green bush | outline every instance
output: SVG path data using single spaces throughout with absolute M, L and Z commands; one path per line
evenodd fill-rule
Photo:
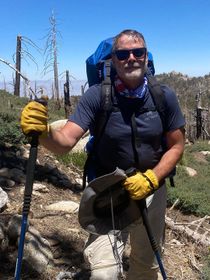
M 13 144 L 23 143 L 28 141 L 24 136 L 20 128 L 20 117 L 21 111 L 24 107 L 29 101 L 29 98 L 22 97 L 18 97 L 8 93 L 3 90 L 0 90 L 0 95 L 1 99 L 0 106 L 0 126 L 1 124 L 0 138 L 1 142 L 5 142 Z M 49 119 L 49 123 L 56 120 L 65 118 L 65 112 L 63 107 L 59 110 L 55 110 L 56 105 L 54 101 L 50 100 L 48 105 Z
M 167 184 L 168 188 L 168 201 L 169 205 L 173 204 L 176 199 L 179 198 L 179 207 L 184 211 L 195 214 L 200 216 L 209 215 L 210 211 L 210 203 L 209 205 L 210 197 L 210 191 L 209 160 L 210 156 L 205 156 L 205 161 L 199 161 L 195 155 L 199 152 L 203 150 L 210 150 L 210 146 L 206 141 L 198 142 L 193 145 L 186 147 L 184 155 L 184 165 L 179 165 L 177 169 L 177 173 L 175 179 L 176 188 L 169 187 L 169 184 Z M 189 166 L 197 171 L 197 176 L 191 177 L 186 173 L 185 166 Z
M 22 132 L 21 131 L 18 120 L 17 119 L 13 113 L 0 113 L 0 125 L 1 129 L 0 132 L 0 136 L 1 142 L 4 142 L 14 144 L 18 144 L 23 143 L 25 142 L 25 138 Z
M 82 172 L 84 165 L 85 161 L 87 157 L 87 154 L 84 152 L 71 152 L 73 153 L 68 153 L 64 155 L 60 156 L 57 156 L 57 159 L 63 163 L 63 164 L 68 165 L 73 165 L 80 169 Z
M 209 280 L 210 278 L 210 249 L 209 247 L 209 251 L 205 257 L 204 255 L 204 266 L 202 270 L 202 274 L 201 279 L 204 280 Z

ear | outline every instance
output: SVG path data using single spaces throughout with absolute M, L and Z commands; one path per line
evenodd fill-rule
M 145 65 L 148 65 L 148 53 L 147 51 L 145 58 Z

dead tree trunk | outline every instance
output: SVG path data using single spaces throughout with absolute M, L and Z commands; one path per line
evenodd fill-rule
M 88 82 L 87 82 L 83 85 L 81 85 L 81 94 L 82 96 L 85 92 L 85 89 L 88 84 Z
M 19 34 L 17 37 L 16 57 L 16 69 L 19 70 L 15 72 L 15 82 L 14 95 L 19 96 L 20 96 L 20 76 L 19 72 L 21 72 L 21 37 Z
M 202 135 L 202 114 L 201 99 L 201 92 L 199 89 L 199 93 L 196 96 L 196 103 L 197 101 L 196 110 L 196 138 L 199 139 Z
M 55 95 L 56 101 L 58 108 L 59 109 L 60 109 L 60 105 L 59 90 L 58 74 L 57 58 L 56 49 L 54 49 L 54 85 Z
M 71 112 L 71 108 L 70 95 L 69 78 L 69 71 L 66 71 L 66 83 L 64 85 L 64 105 L 66 118 L 68 118 Z
M 55 96 L 57 108 L 59 110 L 61 108 L 59 92 L 59 88 L 58 71 L 57 53 L 57 39 L 56 20 L 54 15 L 52 12 L 52 15 L 50 19 L 51 20 L 52 30 L 52 43 L 53 57 L 53 61 L 54 79 L 54 86 Z
M 201 137 L 202 133 L 202 109 L 198 107 L 196 109 L 196 138 L 199 139 Z

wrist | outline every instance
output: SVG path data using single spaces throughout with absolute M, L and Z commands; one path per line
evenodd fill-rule
M 43 139 L 48 137 L 50 133 L 51 129 L 50 124 L 47 124 L 46 126 L 46 130 L 42 132 L 40 136 L 38 137 L 42 139 Z
M 149 169 L 144 173 L 144 174 L 151 183 L 153 188 L 154 188 L 154 190 L 158 189 L 159 185 L 158 179 L 156 175 L 153 170 Z

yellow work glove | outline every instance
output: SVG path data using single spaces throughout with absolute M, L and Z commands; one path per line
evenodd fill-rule
M 159 186 L 158 180 L 154 172 L 150 169 L 149 169 L 144 173 L 138 172 L 134 175 L 127 178 L 125 180 L 123 183 L 123 185 L 125 188 L 129 193 L 131 198 L 135 200 L 140 200 L 147 197 L 148 196 L 154 192 Z
M 37 132 L 40 136 L 45 137 L 47 136 L 49 131 L 48 118 L 48 111 L 47 106 L 45 106 L 40 103 L 35 101 L 30 101 L 24 108 L 21 114 L 21 120 L 20 122 L 22 130 L 25 135 L 28 135 L 32 132 Z

